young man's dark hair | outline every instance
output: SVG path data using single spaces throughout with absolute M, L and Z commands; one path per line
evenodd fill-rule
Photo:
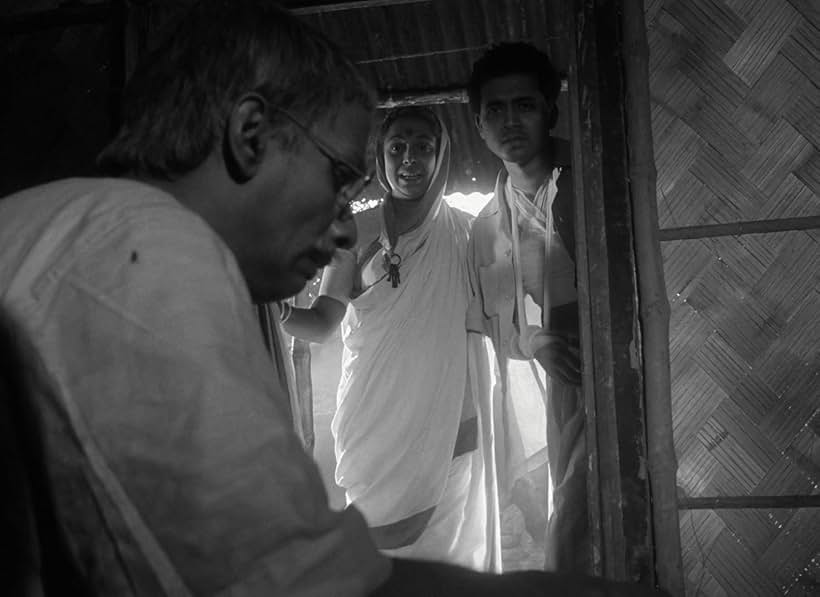
M 245 0 L 237 2 L 201 2 L 183 17 L 167 23 L 161 42 L 140 62 L 125 88 L 122 125 L 118 137 L 98 156 L 98 165 L 106 174 L 119 175 L 129 173 L 171 180 L 201 164 L 222 136 L 230 108 L 239 94 L 255 90 L 272 106 L 284 109 L 304 122 L 312 122 L 320 115 L 333 116 L 342 104 L 359 104 L 370 111 L 374 106 L 375 96 L 361 74 L 333 43 L 303 22 L 290 16 L 274 3 L 264 0 Z M 269 115 L 272 125 L 291 126 L 291 121 L 274 109 Z M 282 135 L 283 149 L 291 149 L 298 135 Z
M 479 114 L 481 106 L 481 88 L 488 80 L 513 74 L 531 74 L 537 78 L 539 87 L 548 103 L 554 103 L 558 96 L 561 86 L 561 77 L 548 56 L 530 44 L 519 42 L 505 42 L 493 46 L 474 64 L 468 86 L 470 106 L 474 114 Z

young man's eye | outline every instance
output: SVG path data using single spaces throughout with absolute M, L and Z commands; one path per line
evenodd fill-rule
M 529 102 L 520 102 L 518 105 L 520 110 L 526 112 L 530 112 L 535 110 L 536 106 L 535 102 L 527 101 Z

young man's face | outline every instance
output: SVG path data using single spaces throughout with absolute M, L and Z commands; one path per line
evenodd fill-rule
M 548 103 L 539 89 L 536 76 L 527 74 L 512 74 L 492 79 L 482 85 L 480 111 L 476 118 L 476 125 L 480 135 L 492 152 L 505 162 L 524 166 L 547 151 L 551 114 L 554 106 Z

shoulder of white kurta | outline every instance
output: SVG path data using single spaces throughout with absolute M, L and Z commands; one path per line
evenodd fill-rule
M 495 193 L 492 198 L 487 202 L 476 217 L 477 222 L 479 220 L 490 218 L 497 214 L 499 210 L 498 196 Z
M 473 222 L 475 218 L 473 215 L 460 209 L 445 203 L 441 207 L 448 213 L 454 233 L 459 241 L 466 245 Z
M 134 323 L 157 335 L 176 342 L 174 334 L 184 330 L 185 339 L 195 343 L 217 341 L 182 323 L 209 317 L 208 310 L 217 309 L 221 317 L 244 319 L 251 305 L 250 296 L 233 254 L 221 239 L 202 218 L 159 189 L 131 181 L 105 180 L 87 201 L 83 221 L 75 239 L 71 263 L 64 264 L 66 272 L 76 284 L 113 310 L 119 310 Z

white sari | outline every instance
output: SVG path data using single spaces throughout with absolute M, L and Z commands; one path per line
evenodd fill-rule
M 336 413 L 332 423 L 337 463 L 336 482 L 346 490 L 347 501 L 356 505 L 365 515 L 378 546 L 391 555 L 448 561 L 487 570 L 494 540 L 487 541 L 498 521 L 488 522 L 483 451 L 479 445 L 482 431 L 476 416 L 481 409 L 478 394 L 487 393 L 487 381 L 467 383 L 468 342 L 465 324 L 469 293 L 466 256 L 471 216 L 444 203 L 443 196 L 449 163 L 449 140 L 444 128 L 429 192 L 437 196 L 422 225 L 400 237 L 395 247 L 390 246 L 382 221 L 382 234 L 360 264 L 360 293 L 351 301 L 342 324 L 344 350 Z M 395 287 L 388 278 L 384 257 L 392 252 L 401 256 L 400 281 Z M 470 351 L 470 366 L 482 376 L 490 377 L 483 345 Z M 472 334 L 471 342 L 482 343 L 481 338 Z M 384 164 L 379 160 L 380 177 L 384 175 Z

